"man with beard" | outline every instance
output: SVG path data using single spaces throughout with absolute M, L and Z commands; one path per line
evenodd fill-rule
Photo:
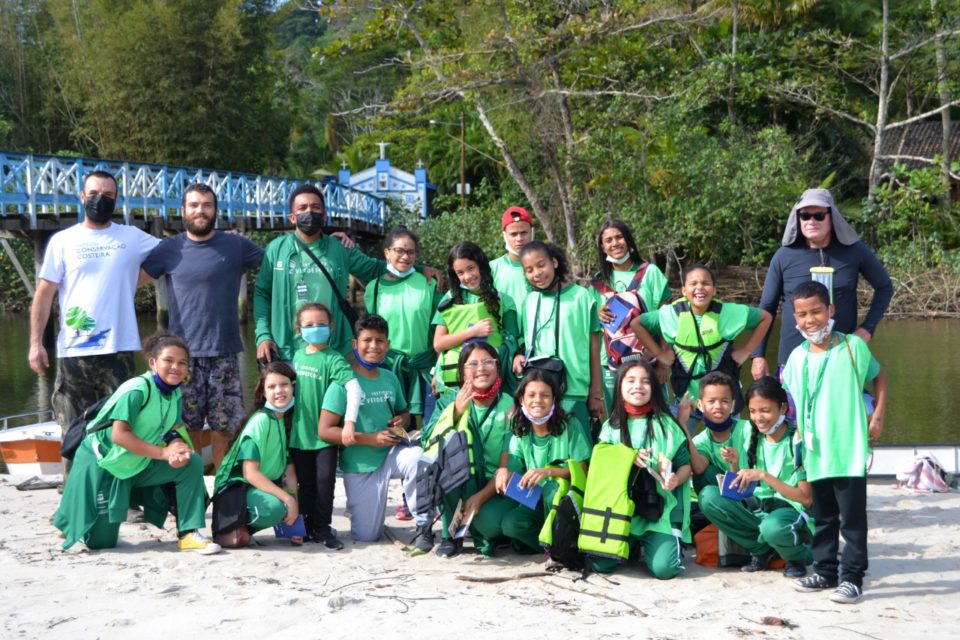
M 329 346 L 344 356 L 351 351 L 352 328 L 341 309 L 336 291 L 345 299 L 350 274 L 366 283 L 386 273 L 386 261 L 369 258 L 344 237 L 339 241 L 323 233 L 325 206 L 322 193 L 318 187 L 308 183 L 298 187 L 291 193 L 289 221 L 296 226 L 295 232 L 278 237 L 268 244 L 255 286 L 253 313 L 256 325 L 257 359 L 263 363 L 277 358 L 289 362 L 297 349 L 303 346 L 303 341 L 294 329 L 294 318 L 299 307 L 308 302 L 324 303 L 332 312 Z M 430 280 L 438 280 L 440 274 L 436 269 L 425 266 L 419 269 Z M 311 253 L 320 261 L 324 270 L 317 266 Z
M 58 296 L 60 313 L 57 351 L 56 378 L 50 405 L 65 434 L 70 423 L 90 405 L 109 394 L 134 374 L 134 352 L 141 349 L 134 304 L 140 264 L 157 244 L 157 239 L 135 227 L 111 222 L 118 195 L 118 184 L 114 176 L 103 171 L 93 171 L 84 178 L 80 201 L 85 215 L 82 222 L 56 233 L 50 238 L 39 273 L 31 309 L 29 363 L 36 373 L 42 375 L 49 366 L 49 357 L 42 343 L 42 335 L 51 312 L 54 295 Z
M 214 464 L 218 466 L 226 453 L 233 433 L 240 427 L 243 416 L 242 386 L 237 354 L 243 350 L 239 324 L 238 301 L 241 278 L 245 271 L 256 268 L 262 260 L 263 250 L 243 235 L 215 231 L 218 202 L 216 194 L 207 184 L 199 183 L 188 186 L 183 195 L 181 211 L 186 233 L 164 239 L 150 254 L 142 266 L 143 272 L 151 278 L 165 277 L 168 300 L 170 330 L 185 339 L 190 349 L 190 377 L 182 390 L 183 406 L 182 418 L 190 431 L 200 431 L 206 422 L 212 430 L 211 441 Z

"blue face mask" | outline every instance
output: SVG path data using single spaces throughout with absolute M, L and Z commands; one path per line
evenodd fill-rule
M 720 423 L 715 423 L 704 417 L 704 423 L 711 431 L 716 432 L 721 432 L 725 431 L 729 429 L 733 426 L 734 420 L 733 416 L 731 414 L 724 422 Z
M 473 292 L 474 290 L 461 283 L 459 285 L 461 289 L 465 290 L 466 291 Z
M 264 407 L 268 410 L 275 413 L 284 414 L 293 407 L 295 402 L 295 398 L 291 398 L 290 402 L 286 406 L 282 408 L 278 408 L 273 405 L 269 402 L 265 401 Z
M 316 326 L 306 326 L 300 328 L 302 338 L 308 343 L 314 345 L 324 345 L 328 344 L 331 333 L 330 325 L 318 325 Z
M 415 272 L 415 267 L 411 267 L 406 271 L 402 272 L 388 262 L 386 266 L 388 272 L 398 278 L 402 279 L 407 277 L 411 275 Z
M 161 392 L 165 394 L 170 394 L 175 390 L 180 387 L 180 384 L 175 385 L 171 385 L 163 381 L 158 374 L 154 373 L 153 375 L 153 379 L 156 385 Z
M 359 354 L 356 348 L 354 348 L 353 353 L 357 361 L 364 369 L 369 370 L 377 369 L 382 361 L 378 362 L 369 362 L 363 359 Z

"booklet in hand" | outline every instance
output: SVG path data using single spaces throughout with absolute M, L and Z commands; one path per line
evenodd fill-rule
M 476 510 L 472 510 L 468 513 L 464 513 L 463 499 L 459 500 L 448 530 L 453 539 L 461 539 L 465 537 L 468 532 L 473 519 L 476 514 Z
M 737 477 L 737 473 L 732 471 L 728 471 L 722 475 L 718 474 L 717 479 L 721 494 L 725 497 L 735 500 L 741 501 L 752 496 L 758 484 L 758 481 L 752 481 L 746 486 L 741 486 L 735 487 L 731 486 L 732 481 Z
M 292 525 L 288 525 L 282 521 L 274 526 L 275 534 L 276 538 L 286 538 L 299 537 L 303 538 L 307 535 L 302 514 L 301 516 L 300 514 Z
M 542 494 L 542 487 L 538 485 L 527 488 L 523 488 L 518 484 L 523 474 L 513 473 L 511 477 L 505 492 L 506 496 L 511 498 L 531 510 L 535 510 Z
M 649 464 L 647 464 L 646 469 L 658 482 L 663 487 L 673 474 L 672 466 L 672 462 L 670 458 L 666 457 L 663 453 L 658 453 L 657 468 L 655 468 Z
M 402 443 L 407 444 L 414 444 L 420 440 L 421 432 L 418 430 L 408 432 L 401 427 L 397 426 L 392 426 L 387 430 Z
M 604 328 L 610 333 L 615 333 L 620 330 L 624 322 L 631 311 L 632 307 L 619 297 L 614 294 L 607 303 L 607 307 L 610 313 L 614 314 L 614 318 L 609 322 L 601 323 Z

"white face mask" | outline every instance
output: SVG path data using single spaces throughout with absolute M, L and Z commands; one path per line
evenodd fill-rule
M 780 416 L 778 420 L 768 431 L 765 435 L 768 437 L 774 436 L 780 429 L 784 423 L 786 419 L 786 414 Z
M 606 261 L 618 266 L 625 263 L 631 259 L 629 250 L 622 258 L 616 259 L 609 255 L 606 256 Z
M 834 319 L 830 318 L 826 326 L 813 333 L 807 333 L 797 324 L 796 328 L 801 335 L 812 343 L 815 344 L 820 344 L 832 333 L 834 325 Z
M 506 232 L 504 232 L 504 242 L 506 251 L 512 256 L 519 257 L 520 253 L 514 250 L 511 245 L 506 235 Z M 534 231 L 535 230 L 531 229 L 529 241 L 533 241 L 535 237 Z
M 415 272 L 415 267 L 412 267 L 405 272 L 401 272 L 395 267 L 390 263 L 388 262 L 386 266 L 387 271 L 396 277 L 403 279 L 409 276 Z
M 529 413 L 525 406 L 521 405 L 521 409 L 525 417 L 533 424 L 537 426 L 541 426 L 549 421 L 553 415 L 555 410 L 555 405 L 552 405 L 549 411 L 546 415 L 541 418 L 536 418 Z

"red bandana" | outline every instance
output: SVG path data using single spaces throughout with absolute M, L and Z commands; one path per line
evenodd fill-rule
M 473 391 L 473 399 L 482 402 L 487 402 L 494 398 L 499 391 L 501 384 L 501 378 L 499 375 L 488 390 L 484 392 Z
M 635 417 L 648 415 L 653 410 L 652 404 L 649 402 L 641 406 L 635 406 L 624 401 L 623 406 L 628 416 Z

